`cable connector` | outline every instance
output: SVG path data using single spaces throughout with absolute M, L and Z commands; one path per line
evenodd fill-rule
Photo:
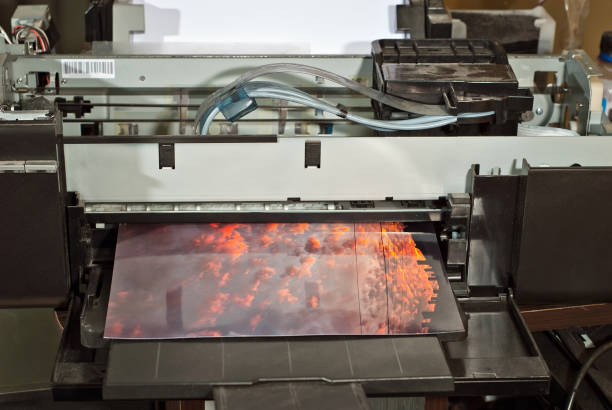
M 233 122 L 238 120 L 258 108 L 258 106 L 255 99 L 248 96 L 247 92 L 243 88 L 239 88 L 228 97 L 219 103 L 219 108 L 221 112 L 228 121 Z

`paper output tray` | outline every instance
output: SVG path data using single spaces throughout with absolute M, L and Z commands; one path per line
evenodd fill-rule
M 71 308 L 71 314 L 63 334 L 53 376 L 54 398 L 62 400 L 96 396 L 116 399 L 213 398 L 213 388 L 220 386 L 257 386 L 269 381 L 322 381 L 331 385 L 353 381 L 360 383 L 367 395 L 436 394 L 461 395 L 533 395 L 548 392 L 550 377 L 545 362 L 510 296 L 460 299 L 460 304 L 468 317 L 468 334 L 464 341 L 440 342 L 433 336 L 404 337 L 263 339 L 212 339 L 137 341 L 114 341 L 96 348 L 87 348 L 82 345 L 80 314 L 82 308 L 77 297 Z
M 451 341 L 443 343 L 445 354 L 455 382 L 455 395 L 467 396 L 488 394 L 493 395 L 533 395 L 548 394 L 550 375 L 546 364 L 511 295 L 502 294 L 494 297 L 475 297 L 459 300 L 460 305 L 467 317 L 468 336 L 462 341 Z
M 262 382 L 319 381 L 334 383 L 356 382 L 361 384 L 366 394 L 377 395 L 381 394 L 392 395 L 425 392 L 445 392 L 453 390 L 453 379 L 440 343 L 436 337 L 380 337 L 376 338 L 324 338 L 273 340 L 243 340 L 135 341 L 111 341 L 109 360 L 102 394 L 105 399 L 199 398 L 212 397 L 212 389 L 219 386 L 254 385 Z
M 466 340 L 443 342 L 432 336 L 366 338 L 362 337 L 340 338 L 265 339 L 161 341 L 112 341 L 103 388 L 103 398 L 109 399 L 212 398 L 214 389 L 223 386 L 258 386 L 267 382 L 291 382 L 318 381 L 333 385 L 353 382 L 361 384 L 366 395 L 442 394 L 455 395 L 529 395 L 546 394 L 549 388 L 550 376 L 547 367 L 512 298 L 504 295 L 498 297 L 464 299 L 459 302 L 468 316 L 468 334 Z

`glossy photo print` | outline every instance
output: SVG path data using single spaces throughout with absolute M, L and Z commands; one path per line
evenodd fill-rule
M 268 223 L 214 224 L 140 224 L 120 226 L 105 331 L 105 338 L 140 339 L 254 336 L 371 335 L 440 333 L 453 335 L 465 333 L 463 322 L 442 267 L 435 234 L 428 232 L 405 232 L 408 228 L 400 223 Z

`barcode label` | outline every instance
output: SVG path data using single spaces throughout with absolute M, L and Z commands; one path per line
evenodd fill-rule
M 65 78 L 115 78 L 115 60 L 103 59 L 61 59 L 62 69 L 62 76 Z

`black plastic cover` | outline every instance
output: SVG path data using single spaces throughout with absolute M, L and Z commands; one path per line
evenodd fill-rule
M 89 42 L 98 41 L 112 41 L 112 27 L 113 23 L 112 18 L 112 11 L 114 0 L 92 0 L 90 6 L 85 13 L 85 20 L 86 36 L 85 41 Z
M 370 407 L 362 387 L 356 383 L 350 383 L 334 385 L 317 382 L 299 382 L 295 383 L 269 383 L 255 386 L 225 387 L 219 387 L 214 390 L 215 406 L 216 410 L 267 410 L 271 409 L 280 410 L 369 410 Z
M 69 280 L 67 267 L 61 165 L 56 172 L 29 173 L 23 172 L 0 172 L 0 191 L 2 195 L 0 202 L 0 249 L 2 249 L 2 266 L 0 270 L 0 307 L 24 306 L 43 306 L 56 307 L 64 303 L 68 295 Z M 0 124 L 0 161 L 27 161 L 34 160 L 57 161 L 55 121 L 25 122 Z
M 600 45 L 600 51 L 603 55 L 604 54 L 612 55 L 612 30 L 603 33 L 601 38 Z
M 528 89 L 519 89 L 517 79 L 508 63 L 506 54 L 499 43 L 485 40 L 422 39 L 418 40 L 396 39 L 374 41 L 372 45 L 374 57 L 374 86 L 381 91 L 398 97 L 429 104 L 446 105 L 447 111 L 452 114 L 493 111 L 495 115 L 475 118 L 459 120 L 458 126 L 451 126 L 428 132 L 434 135 L 516 135 L 517 127 L 522 112 L 531 110 L 533 103 L 533 97 Z M 389 120 L 397 110 L 374 101 L 375 111 L 378 119 Z
M 263 382 L 293 382 L 309 380 L 331 383 L 361 383 L 366 394 L 403 394 L 433 392 L 448 392 L 453 390 L 453 381 L 440 343 L 436 337 L 415 337 L 303 338 L 279 340 L 260 339 L 238 340 L 143 341 L 111 342 L 107 372 L 103 388 L 104 399 L 183 398 L 209 398 L 214 387 L 238 385 L 253 385 Z
M 612 241 L 612 228 L 609 205 L 612 200 L 612 167 L 582 167 L 552 168 L 528 168 L 527 175 L 522 177 L 519 204 L 513 277 L 517 302 L 521 304 L 584 303 L 609 302 L 612 298 L 612 266 L 609 260 L 609 246 Z

